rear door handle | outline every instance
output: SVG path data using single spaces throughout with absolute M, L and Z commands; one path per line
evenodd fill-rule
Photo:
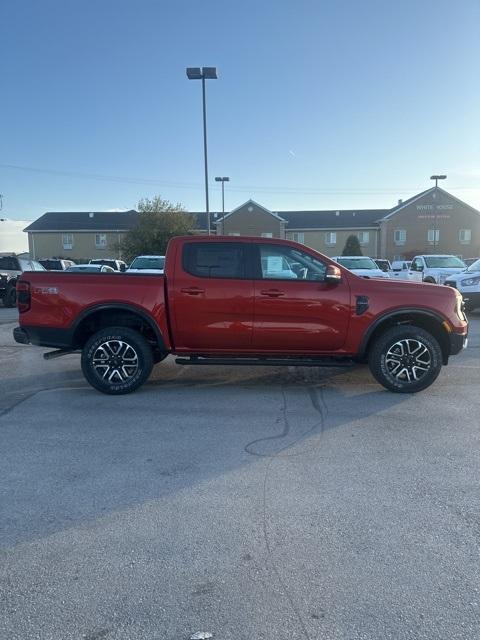
M 181 292 L 186 294 L 189 295 L 198 295 L 206 292 L 204 290 L 196 287 L 186 287 L 188 288 L 184 288 L 180 289 Z
M 284 295 L 286 294 L 282 291 L 277 289 L 271 289 L 267 290 L 261 290 L 260 293 L 261 295 L 271 297 L 279 297 Z

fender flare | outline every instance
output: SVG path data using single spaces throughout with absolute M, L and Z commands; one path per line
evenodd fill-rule
M 145 311 L 135 306 L 124 303 L 106 303 L 87 308 L 79 314 L 71 328 L 73 338 L 82 322 L 84 322 L 90 316 L 98 312 L 104 311 L 115 310 L 127 311 L 138 316 L 148 324 L 153 331 L 157 342 L 158 348 L 162 351 L 168 351 L 162 334 L 155 320 Z
M 367 345 L 372 335 L 379 326 L 384 322 L 409 313 L 413 313 L 418 315 L 422 315 L 436 321 L 441 325 L 447 319 L 440 314 L 433 311 L 422 308 L 409 307 L 387 312 L 376 318 L 374 322 L 367 329 L 361 341 L 358 353 L 358 357 L 365 357 Z

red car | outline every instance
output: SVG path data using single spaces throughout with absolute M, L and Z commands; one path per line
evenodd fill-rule
M 23 274 L 17 286 L 20 326 L 13 331 L 17 342 L 57 348 L 55 355 L 80 350 L 83 374 L 92 386 L 107 394 L 125 394 L 138 388 L 149 378 L 153 365 L 173 353 L 178 364 L 286 365 L 309 366 L 344 366 L 367 361 L 375 378 L 387 389 L 398 392 L 415 392 L 427 388 L 437 377 L 443 364 L 466 345 L 468 325 L 462 309 L 462 297 L 454 288 L 408 282 L 360 278 L 314 250 L 291 241 L 261 238 L 188 236 L 171 239 L 167 249 L 164 275 L 153 274 L 44 272 Z

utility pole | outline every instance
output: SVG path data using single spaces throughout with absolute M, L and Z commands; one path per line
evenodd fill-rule
M 438 205 L 434 204 L 434 218 L 433 241 L 433 248 L 435 253 L 436 246 L 437 242 L 436 243 L 437 221 L 437 206 Z M 429 178 L 432 180 L 435 180 L 435 191 L 432 197 L 435 199 L 437 194 L 438 184 L 438 180 L 443 180 L 448 177 L 445 175 L 433 175 Z

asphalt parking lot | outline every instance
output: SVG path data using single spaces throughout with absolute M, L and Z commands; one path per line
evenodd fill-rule
M 480 457 L 479 452 L 480 312 L 471 317 L 469 348 L 449 363 L 433 386 L 416 396 L 391 394 L 374 382 L 366 368 L 323 370 L 294 368 L 178 367 L 169 360 L 157 366 L 149 383 L 131 396 L 111 397 L 94 392 L 83 380 L 76 354 L 45 363 L 41 349 L 16 345 L 11 336 L 17 311 L 0 308 L 0 638 L 55 640 L 181 640 L 200 630 L 212 633 L 215 639 L 447 640 L 480 638 Z

